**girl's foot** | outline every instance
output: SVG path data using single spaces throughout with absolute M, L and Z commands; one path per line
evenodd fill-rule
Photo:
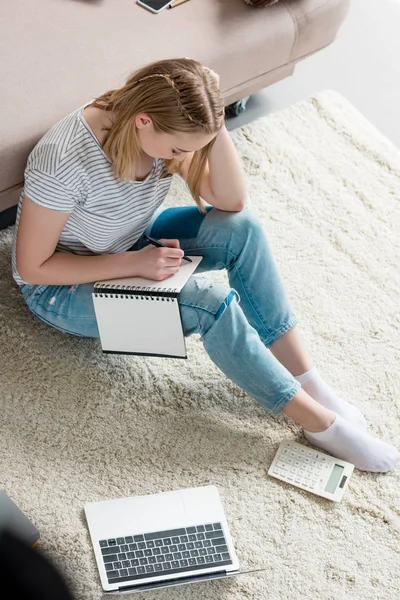
M 302 375 L 295 377 L 302 386 L 305 392 L 320 404 L 330 410 L 341 416 L 349 422 L 360 429 L 366 431 L 367 429 L 367 423 L 364 416 L 359 409 L 346 401 L 341 399 L 336 393 L 322 378 L 315 367 Z
M 306 438 L 311 444 L 325 450 L 336 457 L 354 464 L 356 468 L 363 471 L 378 472 L 387 472 L 393 469 L 400 458 L 400 454 L 396 448 L 371 436 L 366 432 L 361 430 L 344 418 L 337 414 L 335 420 L 330 427 L 323 431 L 319 432 L 311 432 L 303 430 Z

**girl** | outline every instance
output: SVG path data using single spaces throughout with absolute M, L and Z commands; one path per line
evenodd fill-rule
M 216 74 L 192 59 L 178 59 L 155 62 L 135 72 L 121 89 L 110 90 L 62 119 L 41 139 L 28 158 L 24 190 L 19 204 L 13 258 L 13 274 L 31 311 L 44 322 L 64 332 L 80 336 L 99 337 L 92 300 L 93 281 L 138 275 L 160 281 L 177 272 L 184 252 L 204 256 L 197 272 L 227 268 L 231 289 L 203 278 L 191 278 L 179 296 L 185 335 L 199 333 L 210 358 L 230 378 L 275 415 L 282 412 L 302 426 L 308 442 L 354 464 L 359 470 L 385 472 L 393 469 L 400 456 L 397 449 L 367 434 L 364 417 L 357 408 L 342 400 L 319 375 L 301 341 L 294 316 L 260 221 L 245 208 L 246 190 L 242 167 L 224 124 L 224 104 Z M 197 206 L 160 210 L 175 172 L 185 179 Z M 167 247 L 160 248 L 145 244 L 143 233 L 161 240 Z

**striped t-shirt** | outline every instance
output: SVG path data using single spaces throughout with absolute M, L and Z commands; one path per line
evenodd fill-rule
M 126 251 L 139 239 L 157 208 L 161 205 L 169 191 L 172 175 L 167 173 L 167 167 L 163 159 L 153 159 L 153 169 L 143 181 L 124 181 L 114 175 L 110 161 L 83 116 L 83 110 L 90 101 L 55 124 L 41 139 L 29 155 L 24 176 L 24 185 L 19 202 L 17 213 L 12 260 L 13 276 L 18 285 L 25 283 L 19 275 L 16 266 L 16 239 L 22 203 L 25 196 L 39 205 L 54 210 L 71 214 L 60 236 L 56 250 L 83 255 L 115 253 Z

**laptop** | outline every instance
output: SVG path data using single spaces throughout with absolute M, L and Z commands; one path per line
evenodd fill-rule
M 85 504 L 85 512 L 103 590 L 107 593 L 130 593 L 239 574 L 239 564 L 217 488 L 212 485 L 148 495 L 89 503 Z

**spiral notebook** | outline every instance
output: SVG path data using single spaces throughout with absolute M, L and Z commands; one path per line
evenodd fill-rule
M 138 277 L 102 281 L 94 283 L 93 299 L 98 328 L 103 352 L 181 358 L 187 358 L 186 347 L 178 301 L 180 292 L 202 259 L 200 256 L 191 256 L 192 262 L 181 265 L 178 273 L 161 282 Z

